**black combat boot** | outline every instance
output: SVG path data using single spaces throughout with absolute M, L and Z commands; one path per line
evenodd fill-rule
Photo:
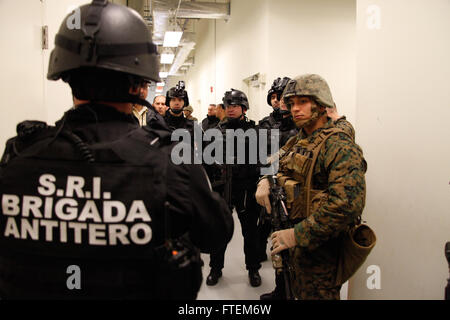
M 262 294 L 260 297 L 260 300 L 284 300 L 286 299 L 284 294 L 280 294 L 276 287 L 275 290 L 269 293 Z
M 264 294 L 260 296 L 260 300 L 286 300 L 286 291 L 285 286 L 284 277 L 282 273 L 275 273 L 275 284 L 276 284 L 275 288 L 272 292 Z
M 212 286 L 217 284 L 219 279 L 222 275 L 222 271 L 221 270 L 211 269 L 211 270 L 207 278 L 206 283 L 208 286 Z
M 249 270 L 249 281 L 252 287 L 257 287 L 261 285 L 261 278 L 259 274 L 258 270 Z

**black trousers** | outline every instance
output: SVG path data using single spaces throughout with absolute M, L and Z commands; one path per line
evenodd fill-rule
M 247 187 L 242 183 L 237 182 L 233 183 L 232 194 L 232 206 L 236 209 L 241 226 L 241 229 L 244 240 L 244 250 L 246 269 L 249 270 L 255 271 L 261 268 L 259 253 L 258 233 L 257 224 L 259 213 L 258 211 L 259 207 L 256 202 L 255 196 L 256 188 L 256 184 Z M 224 259 L 227 246 L 215 252 L 210 254 L 210 268 L 216 270 L 221 270 L 224 266 Z

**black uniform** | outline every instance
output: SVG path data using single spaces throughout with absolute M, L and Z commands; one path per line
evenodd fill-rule
M 214 128 L 219 124 L 220 120 L 219 118 L 215 116 L 210 116 L 208 114 L 206 118 L 202 120 L 202 130 L 204 131 Z
M 280 134 L 279 139 L 279 147 L 281 148 L 287 141 L 291 137 L 297 134 L 298 130 L 293 121 L 291 115 L 285 117 L 280 113 L 280 109 L 275 109 L 270 115 L 265 117 L 259 121 L 258 126 L 259 129 L 267 129 L 270 138 L 270 129 L 278 129 Z M 268 143 L 270 143 L 270 139 L 268 139 Z M 268 150 L 270 153 L 270 148 Z
M 197 165 L 173 165 L 170 159 L 170 132 L 166 129 L 161 117 L 155 116 L 151 127 L 138 128 L 132 115 L 121 113 L 109 106 L 86 104 L 70 110 L 54 127 L 48 127 L 43 123 L 23 123 L 18 126 L 18 136 L 9 140 L 1 162 L 0 177 L 0 195 L 3 201 L 0 219 L 0 298 L 124 298 L 195 299 L 201 283 L 201 263 L 198 250 L 208 253 L 227 244 L 232 235 L 233 221 L 225 202 L 218 194 L 211 192 L 202 167 Z M 81 271 L 81 289 L 68 290 L 68 266 L 78 266 Z
M 165 115 L 164 118 L 165 121 L 168 126 L 172 131 L 178 129 L 184 129 L 188 130 L 191 134 L 193 134 L 194 126 L 194 121 L 186 118 L 182 112 L 180 116 L 173 116 L 170 112 L 170 110 L 168 110 Z
M 270 153 L 272 149 L 271 148 L 271 129 L 279 129 L 279 148 L 281 148 L 287 141 L 291 137 L 298 133 L 298 129 L 295 125 L 290 114 L 288 117 L 283 117 L 283 116 L 279 109 L 275 109 L 270 115 L 265 117 L 259 121 L 258 125 L 258 129 L 267 129 L 267 152 Z M 266 259 L 266 254 L 267 240 L 269 235 L 271 231 L 271 224 L 269 220 L 267 220 L 268 216 L 266 214 L 262 214 L 258 224 L 258 240 L 260 260 L 262 261 Z
M 258 165 L 248 164 L 248 159 L 245 164 L 240 164 L 228 165 L 227 169 L 232 169 L 231 206 L 235 207 L 241 224 L 242 232 L 244 239 L 244 249 L 246 269 L 250 271 L 256 271 L 260 269 L 261 265 L 259 261 L 257 247 L 257 232 L 258 206 L 255 199 L 256 183 L 259 177 L 259 169 Z M 220 123 L 217 127 L 225 136 L 225 130 L 230 129 L 242 129 L 245 131 L 249 129 L 255 128 L 255 121 L 249 121 L 245 118 L 244 120 L 232 119 L 230 120 L 226 119 Z M 222 249 L 214 252 L 210 256 L 210 266 L 212 270 L 221 270 L 224 266 L 224 259 L 226 248 L 226 244 Z M 246 139 L 246 157 L 248 157 L 250 147 Z M 235 142 L 235 154 L 236 155 L 237 142 Z M 224 152 L 227 150 L 224 145 Z

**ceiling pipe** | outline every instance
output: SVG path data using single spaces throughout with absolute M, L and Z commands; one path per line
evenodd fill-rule
M 185 62 L 195 47 L 195 34 L 186 30 L 189 19 L 221 19 L 228 20 L 230 17 L 230 2 L 223 3 L 174 0 L 128 0 L 128 5 L 141 13 L 144 19 L 147 23 L 152 33 L 152 42 L 157 45 L 161 54 L 165 33 L 170 27 L 170 20 L 174 18 L 176 24 L 178 19 L 185 19 L 184 23 L 180 26 L 184 32 L 179 46 L 176 50 L 176 55 L 174 61 L 169 70 L 169 75 L 179 75 L 179 70 L 182 65 L 189 66 L 193 64 Z

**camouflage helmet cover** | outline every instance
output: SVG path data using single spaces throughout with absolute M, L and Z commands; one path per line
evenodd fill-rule
M 320 76 L 316 74 L 306 74 L 294 78 L 289 81 L 283 93 L 283 98 L 286 105 L 289 105 L 289 98 L 293 96 L 308 96 L 312 97 L 317 103 L 325 107 L 332 108 L 334 107 L 334 103 L 330 89 L 326 81 Z

